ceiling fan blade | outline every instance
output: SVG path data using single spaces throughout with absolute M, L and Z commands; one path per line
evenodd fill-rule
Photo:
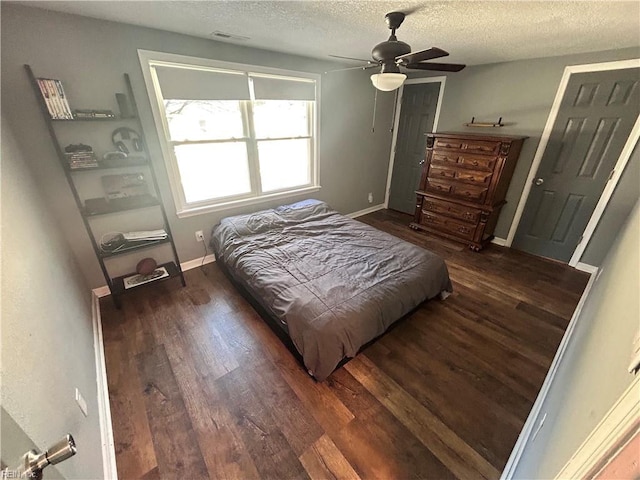
M 436 47 L 432 47 L 432 48 L 416 52 L 411 52 L 407 54 L 396 57 L 395 62 L 403 65 L 412 64 L 427 60 L 443 57 L 449 55 L 449 53 L 443 50 Z
M 411 8 L 402 9 L 402 12 L 407 16 L 412 14 L 424 8 L 422 7 L 424 6 L 415 6 Z
M 379 65 L 377 64 L 373 64 L 371 65 L 359 66 L 355 67 L 351 67 L 339 69 L 332 70 L 324 72 L 325 74 L 330 73 L 345 71 L 354 70 L 367 70 L 367 69 L 379 67 Z
M 343 56 L 335 55 L 329 55 L 329 57 L 344 59 L 359 61 L 369 63 L 369 64 L 374 63 L 378 64 L 372 60 L 361 59 L 357 58 Z
M 404 65 L 405 68 L 423 70 L 456 72 L 460 71 L 466 67 L 466 65 L 460 64 L 454 64 L 434 63 L 428 62 L 430 63 L 411 63 L 407 65 Z

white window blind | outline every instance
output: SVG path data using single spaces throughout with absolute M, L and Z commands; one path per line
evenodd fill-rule
M 306 80 L 296 79 L 283 77 L 279 78 L 271 76 L 265 76 L 251 75 L 253 82 L 255 100 L 290 100 L 315 101 L 315 82 Z
M 181 66 L 169 67 L 155 67 L 155 69 L 162 94 L 164 99 L 201 100 L 249 100 L 250 98 L 246 74 L 239 72 L 222 71 L 211 69 L 198 69 Z
M 179 216 L 186 216 L 244 203 L 253 203 L 291 194 L 318 189 L 317 140 L 317 96 L 319 77 L 315 75 L 216 62 L 179 56 L 140 51 L 140 56 L 156 123 L 163 145 L 163 152 L 170 176 L 170 182 Z

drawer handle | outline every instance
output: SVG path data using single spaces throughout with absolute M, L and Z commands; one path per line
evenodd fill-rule
M 459 232 L 462 233 L 466 234 L 469 233 L 469 229 L 466 227 L 460 226 L 458 229 Z
M 464 217 L 468 219 L 472 219 L 474 217 L 473 213 L 469 212 L 465 212 L 463 215 Z
M 466 197 L 467 196 L 471 196 L 471 193 L 469 192 L 465 192 Z
M 478 166 L 479 164 L 480 163 L 476 160 L 477 161 L 473 161 L 472 163 L 474 166 Z

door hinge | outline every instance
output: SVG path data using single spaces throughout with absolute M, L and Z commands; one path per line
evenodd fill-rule
M 581 236 L 577 244 L 578 245 L 580 245 L 582 242 L 584 238 L 584 236 Z
M 612 169 L 607 180 L 607 182 L 611 180 L 615 172 L 615 169 Z

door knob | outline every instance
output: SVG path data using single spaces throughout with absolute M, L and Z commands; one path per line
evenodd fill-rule
M 425 162 L 425 161 L 423 158 L 419 163 L 419 165 L 423 165 Z
M 43 453 L 39 453 L 35 450 L 31 450 L 24 455 L 18 467 L 12 472 L 18 476 L 15 478 L 31 478 L 37 480 L 42 479 L 42 472 L 45 467 L 49 465 L 54 465 L 63 461 L 71 457 L 76 454 L 77 450 L 75 442 L 71 435 L 67 434 L 58 442 L 53 445 Z M 3 478 L 7 475 L 3 475 Z
M 542 178 L 537 178 L 534 182 L 536 186 L 540 186 L 541 185 L 544 183 L 544 179 Z

